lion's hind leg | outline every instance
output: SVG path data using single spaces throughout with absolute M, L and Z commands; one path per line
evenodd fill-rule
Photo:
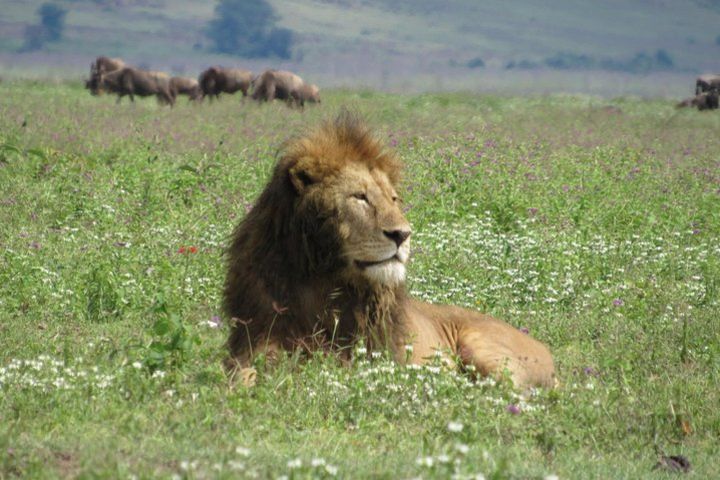
M 515 386 L 523 389 L 531 387 L 553 387 L 555 383 L 555 375 L 552 357 L 548 349 L 541 343 L 508 325 L 501 322 L 485 324 L 469 325 L 459 330 L 458 341 L 458 354 L 462 362 L 466 365 L 472 365 L 481 376 L 492 376 L 498 378 L 507 373 Z
M 281 350 L 279 341 L 266 338 L 264 340 L 256 342 L 252 349 L 236 355 L 229 356 L 224 362 L 225 367 L 227 371 L 229 379 L 231 385 L 241 385 L 245 387 L 252 387 L 256 384 L 257 378 L 257 371 L 254 366 L 255 360 L 260 356 L 264 356 L 267 360 L 272 361 L 277 358 Z
M 257 372 L 255 368 L 251 366 L 247 366 L 234 357 L 229 357 L 225 360 L 224 364 L 228 374 L 229 381 L 231 385 L 241 385 L 245 387 L 252 387 L 256 384 Z

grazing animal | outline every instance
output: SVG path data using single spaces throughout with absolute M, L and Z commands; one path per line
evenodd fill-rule
M 699 94 L 694 97 L 683 100 L 676 105 L 676 108 L 697 107 L 699 111 L 718 109 L 719 105 L 719 94 L 715 91 L 711 91 Z
M 90 77 L 85 83 L 85 88 L 89 90 L 94 94 L 103 93 L 98 88 L 98 84 L 100 76 L 113 71 L 121 69 L 127 66 L 123 60 L 118 58 L 112 58 L 104 56 L 98 56 L 90 66 Z
M 118 95 L 117 103 L 120 103 L 123 96 L 128 95 L 133 102 L 136 95 L 143 97 L 155 95 L 160 103 L 173 106 L 175 102 L 175 96 L 170 88 L 170 80 L 166 73 L 158 72 L 150 72 L 130 67 L 126 67 L 119 70 L 105 74 L 100 75 L 97 90 L 104 90 Z
M 298 88 L 291 92 L 291 97 L 294 102 L 302 109 L 304 106 L 305 102 L 316 103 L 321 103 L 321 100 L 319 96 L 319 89 L 316 85 L 312 84 L 303 84 Z
M 196 79 L 184 77 L 172 77 L 170 80 L 170 88 L 174 96 L 184 95 L 188 96 L 190 101 L 196 101 L 202 98 L 202 92 L 200 88 L 199 83 Z
M 98 74 L 108 73 L 113 71 L 118 70 L 127 66 L 125 62 L 121 59 L 117 58 L 112 58 L 104 56 L 98 56 L 95 60 L 91 65 L 91 73 L 100 73 Z
M 208 96 L 218 99 L 221 93 L 233 94 L 240 90 L 245 98 L 250 88 L 253 77 L 252 72 L 246 70 L 217 67 L 211 67 L 201 73 L 198 80 L 203 97 Z
M 720 74 L 706 74 L 699 76 L 696 80 L 696 96 L 704 92 L 713 91 L 720 92 Z
M 315 85 L 305 83 L 302 78 L 295 74 L 287 71 L 267 70 L 254 80 L 253 100 L 262 101 L 271 101 L 277 98 L 286 101 L 290 107 L 294 104 L 303 107 L 305 102 L 320 102 L 319 92 L 319 88 Z
M 246 385 L 254 383 L 253 359 L 261 353 L 274 358 L 279 352 L 326 347 L 343 353 L 362 339 L 370 349 L 388 348 L 397 361 L 420 364 L 439 354 L 448 365 L 455 356 L 466 365 L 472 365 L 480 375 L 500 376 L 505 369 L 517 387 L 553 386 L 555 382 L 553 359 L 546 346 L 510 325 L 484 314 L 454 306 L 434 305 L 410 298 L 405 287 L 406 264 L 410 253 L 411 226 L 405 218 L 396 190 L 401 174 L 401 162 L 395 154 L 385 150 L 356 117 L 345 112 L 336 119 L 287 144 L 266 187 L 251 210 L 235 229 L 227 254 L 227 272 L 224 289 L 224 313 L 231 319 L 228 345 L 230 356 L 225 364 L 234 376 L 239 376 Z

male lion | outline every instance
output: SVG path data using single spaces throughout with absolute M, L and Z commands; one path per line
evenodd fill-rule
M 336 119 L 287 144 L 269 182 L 252 209 L 235 230 L 228 252 L 228 269 L 224 292 L 224 310 L 232 320 L 228 346 L 231 354 L 227 365 L 247 383 L 254 382 L 253 358 L 261 352 L 271 357 L 282 350 L 320 346 L 342 350 L 362 338 L 370 348 L 388 348 L 398 362 L 407 360 L 405 345 L 413 345 L 408 361 L 420 364 L 439 352 L 448 362 L 453 354 L 466 365 L 473 365 L 481 375 L 500 375 L 506 368 L 516 387 L 553 386 L 555 376 L 552 355 L 543 344 L 503 322 L 483 314 L 453 306 L 433 305 L 409 298 L 404 286 L 410 243 L 411 227 L 403 215 L 395 188 L 400 178 L 401 163 L 394 153 L 386 151 L 357 118 L 345 112 Z

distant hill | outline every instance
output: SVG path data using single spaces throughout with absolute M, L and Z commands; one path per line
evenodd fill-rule
M 397 90 L 479 88 L 499 90 L 548 91 L 559 83 L 564 90 L 598 93 L 635 93 L 647 87 L 627 87 L 632 84 L 647 85 L 637 74 L 663 77 L 662 85 L 677 85 L 701 71 L 720 71 L 720 2 L 713 0 L 682 1 L 664 0 L 543 1 L 469 0 L 270 0 L 280 17 L 280 25 L 296 32 L 292 60 L 283 62 L 271 59 L 251 61 L 208 53 L 208 42 L 201 31 L 212 17 L 215 2 L 182 0 L 68 0 L 56 2 L 68 10 L 64 39 L 37 52 L 19 54 L 26 25 L 38 23 L 35 12 L 45 0 L 0 0 L 0 69 L 7 76 L 54 73 L 61 76 L 81 74 L 96 54 L 120 56 L 134 63 L 193 75 L 209 64 L 237 64 L 258 70 L 270 66 L 292 68 L 331 85 L 367 86 Z M 675 94 L 660 88 L 656 94 Z

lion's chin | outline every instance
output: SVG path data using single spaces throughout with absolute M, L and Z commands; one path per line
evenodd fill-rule
M 398 260 L 393 260 L 366 267 L 363 270 L 363 275 L 372 283 L 392 287 L 400 286 L 405 280 L 406 270 L 404 264 Z

